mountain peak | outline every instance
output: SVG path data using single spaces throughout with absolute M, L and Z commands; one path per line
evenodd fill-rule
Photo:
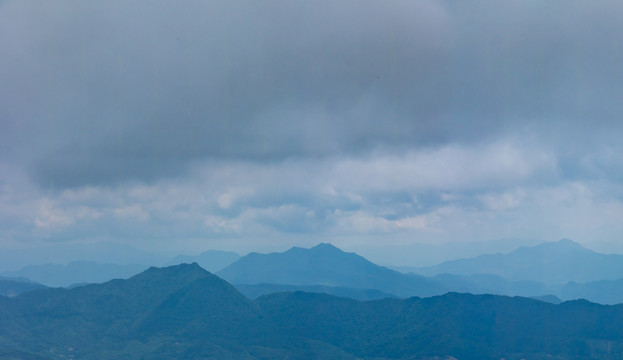
M 343 252 L 342 250 L 333 245 L 329 243 L 320 243 L 310 249 L 311 250 L 329 252 L 327 251 L 336 252 Z
M 143 272 L 135 276 L 136 277 L 156 276 L 157 277 L 163 276 L 168 277 L 177 277 L 182 276 L 195 278 L 211 274 L 204 269 L 195 262 L 192 263 L 184 263 L 176 265 L 165 267 L 151 267 Z
M 590 251 L 582 246 L 581 244 L 573 241 L 567 238 L 564 238 L 560 240 L 555 242 L 548 242 L 544 243 L 531 248 L 536 249 L 540 248 L 543 249 L 548 249 L 551 251 Z
M 582 247 L 582 245 L 567 238 L 564 238 L 560 240 L 556 243 L 562 246 L 571 247 Z

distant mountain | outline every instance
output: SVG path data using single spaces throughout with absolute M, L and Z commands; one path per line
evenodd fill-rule
M 461 275 L 492 274 L 514 281 L 536 281 L 551 285 L 564 284 L 571 281 L 580 282 L 586 282 L 602 280 L 615 280 L 623 277 L 623 255 L 604 255 L 585 248 L 579 244 L 567 239 L 556 242 L 546 243 L 531 247 L 522 247 L 507 254 L 494 254 L 482 255 L 474 258 L 449 261 L 435 266 L 417 269 L 417 274 L 431 276 L 445 273 Z
M 486 274 L 465 275 L 439 274 L 430 279 L 451 292 L 457 292 L 477 294 L 488 294 L 531 297 L 544 295 L 553 293 L 555 289 L 542 283 L 534 281 L 510 281 L 496 275 Z
M 43 285 L 22 277 L 17 278 L 5 277 L 0 276 L 0 295 L 12 297 L 22 293 L 34 290 L 46 288 L 47 287 Z
M 357 254 L 344 252 L 330 244 L 322 243 L 310 249 L 294 247 L 285 252 L 265 254 L 252 253 L 242 258 L 219 272 L 219 276 L 234 284 L 260 284 L 264 283 L 290 285 L 341 287 L 361 289 L 373 289 L 398 296 L 427 296 L 445 293 L 445 290 L 432 281 L 420 276 L 409 276 L 372 263 Z
M 395 298 L 395 295 L 372 289 L 361 289 L 341 287 L 336 287 L 316 285 L 309 286 L 295 285 L 269 284 L 241 284 L 235 285 L 236 289 L 249 298 L 254 299 L 264 295 L 282 292 L 292 292 L 297 291 L 327 294 L 337 296 L 350 298 L 358 300 L 375 300 L 389 298 Z
M 184 263 L 191 263 L 196 262 L 203 268 L 211 272 L 216 272 L 226 267 L 241 258 L 237 253 L 229 251 L 210 250 L 204 252 L 197 256 L 179 255 L 169 261 L 166 265 L 169 266 Z
M 96 262 L 101 264 L 110 263 L 124 265 L 141 264 L 146 268 L 150 266 L 160 266 L 170 259 L 170 256 L 158 253 L 139 250 L 127 244 L 111 242 L 97 242 L 93 243 L 79 243 L 67 244 L 59 243 L 47 246 L 40 246 L 28 249 L 3 249 L 0 252 L 0 272 L 15 271 L 30 265 L 43 265 L 52 263 L 61 264 L 65 264 L 76 261 L 81 261 Z
M 558 305 L 526 298 L 452 293 L 428 298 L 388 299 L 365 302 L 322 294 L 287 292 L 263 296 L 254 301 L 243 296 L 231 285 L 192 263 L 164 268 L 152 268 L 127 280 L 116 280 L 69 289 L 56 288 L 28 292 L 12 298 L 0 297 L 0 359 L 181 359 L 377 359 L 426 359 L 492 360 L 497 359 L 560 359 L 609 360 L 620 359 L 623 352 L 623 306 L 604 306 L 584 301 L 566 302 Z
M 128 265 L 106 264 L 99 264 L 94 262 L 78 261 L 63 265 L 50 264 L 44 265 L 32 265 L 16 271 L 5 272 L 1 275 L 11 277 L 24 277 L 35 281 L 50 287 L 65 287 L 80 283 L 99 283 L 114 279 L 124 279 L 136 274 L 148 268 L 143 265 Z
M 571 282 L 561 285 L 547 285 L 534 281 L 510 281 L 495 275 L 484 274 L 470 275 L 463 275 L 441 274 L 430 279 L 449 291 L 476 294 L 487 294 L 530 297 L 554 303 L 558 303 L 567 300 L 585 299 L 597 303 L 608 305 L 623 304 L 623 279 L 611 280 L 605 280 L 583 283 Z
M 530 297 L 530 298 L 541 301 L 554 304 L 559 304 L 563 303 L 563 300 L 553 295 L 545 295 L 541 296 L 536 296 Z
M 623 304 L 623 278 L 615 280 L 605 280 L 583 283 L 570 282 L 557 288 L 553 293 L 563 299 L 586 299 L 590 301 L 602 304 Z
M 483 254 L 506 253 L 513 251 L 522 246 L 533 246 L 543 242 L 535 239 L 515 238 L 507 238 L 485 241 L 460 241 L 444 243 L 420 243 L 416 242 L 403 245 L 397 245 L 383 244 L 376 247 L 364 248 L 358 251 L 359 254 L 374 262 L 402 272 L 412 272 L 413 268 L 417 268 L 436 265 L 447 261 L 478 256 Z

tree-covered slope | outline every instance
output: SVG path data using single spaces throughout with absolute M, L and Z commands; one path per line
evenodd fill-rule
M 619 359 L 623 357 L 623 306 L 605 306 L 583 301 L 572 301 L 556 305 L 528 298 L 450 293 L 436 297 L 363 301 L 317 293 L 285 292 L 263 296 L 254 301 L 240 294 L 232 285 L 192 263 L 164 268 L 152 268 L 127 280 L 118 280 L 70 289 L 47 289 L 30 292 L 12 298 L 0 297 L 0 359 L 317 359 L 443 359 L 452 357 L 461 360 L 518 359 Z

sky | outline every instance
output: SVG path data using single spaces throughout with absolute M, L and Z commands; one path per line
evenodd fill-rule
M 588 246 L 600 244 L 613 251 L 623 249 L 623 8 L 621 1 L 372 1 L 362 0 L 275 1 L 56 1 L 0 0 L 0 249 L 53 247 L 71 244 L 122 243 L 144 250 L 189 253 L 210 249 L 227 249 L 244 253 L 329 242 L 353 252 L 418 243 L 435 244 L 515 238 L 555 241 L 566 237 Z

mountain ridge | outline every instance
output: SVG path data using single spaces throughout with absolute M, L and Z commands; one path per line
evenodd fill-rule
M 529 247 L 521 247 L 507 254 L 486 254 L 471 258 L 449 261 L 435 266 L 416 269 L 416 273 L 421 275 L 432 276 L 445 273 L 460 275 L 493 274 L 512 281 L 538 281 L 550 285 L 562 285 L 572 281 L 584 283 L 585 282 L 604 280 L 616 280 L 623 277 L 623 255 L 611 254 L 601 254 L 583 247 L 579 244 L 568 239 L 563 239 L 557 242 L 544 243 Z
M 374 289 L 400 296 L 422 296 L 440 294 L 445 292 L 434 283 L 423 277 L 405 275 L 393 270 L 377 265 L 354 253 L 345 252 L 328 243 L 322 243 L 309 249 L 294 247 L 284 252 L 264 254 L 250 253 L 217 273 L 221 277 L 234 284 L 246 284 L 250 285 L 268 283 L 287 285 L 343 287 L 363 289 Z
M 340 359 L 412 359 L 455 358 L 463 360 L 522 359 L 565 359 L 572 358 L 610 360 L 619 359 L 623 351 L 623 305 L 606 306 L 584 301 L 568 301 L 558 305 L 521 297 L 451 293 L 431 297 L 361 301 L 318 293 L 284 292 L 261 296 L 255 302 L 241 295 L 232 285 L 203 269 L 197 263 L 150 269 L 128 279 L 89 285 L 73 289 L 52 288 L 25 293 L 13 298 L 0 297 L 0 321 L 7 326 L 0 327 L 0 360 L 20 358 L 49 359 L 62 357 L 76 359 L 197 359 L 213 358 L 246 359 L 288 358 L 293 359 L 325 358 Z

